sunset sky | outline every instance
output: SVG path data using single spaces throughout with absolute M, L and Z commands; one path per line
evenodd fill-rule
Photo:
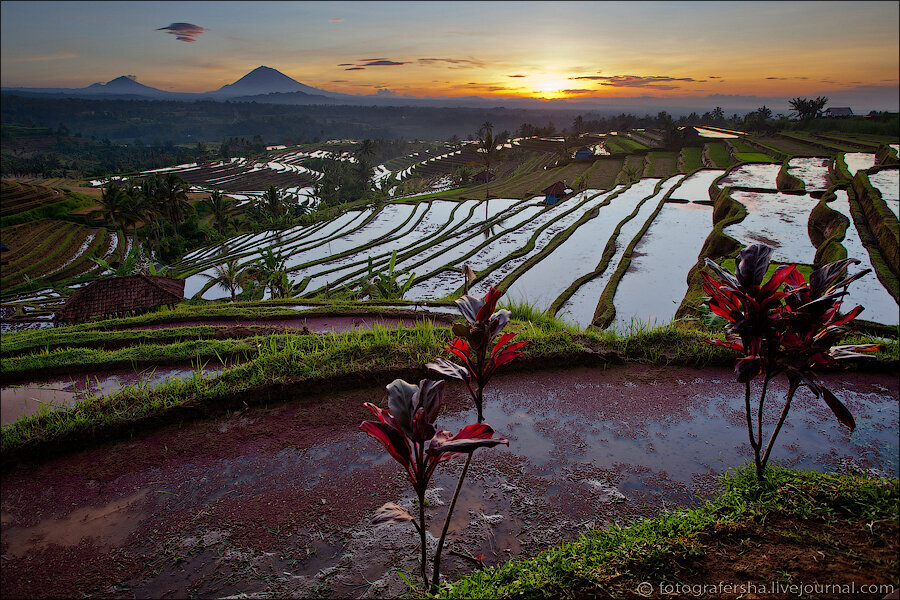
M 739 95 L 785 97 L 821 95 L 869 98 L 873 108 L 897 110 L 900 39 L 898 2 L 247 2 L 18 2 L 2 1 L 2 54 L 0 72 L 2 86 L 49 87 L 81 87 L 130 74 L 143 84 L 170 91 L 203 92 L 231 83 L 259 65 L 270 66 L 307 85 L 336 92 L 370 94 L 381 90 L 418 96 L 526 96 L 552 98 Z

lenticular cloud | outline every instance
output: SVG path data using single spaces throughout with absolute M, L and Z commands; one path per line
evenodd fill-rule
M 175 35 L 177 40 L 187 42 L 194 42 L 198 36 L 207 30 L 203 27 L 188 23 L 172 23 L 169 26 L 157 29 L 157 31 L 165 31 L 170 34 Z

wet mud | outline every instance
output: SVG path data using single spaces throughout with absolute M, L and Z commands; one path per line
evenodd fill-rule
M 109 597 L 268 596 L 394 597 L 407 591 L 399 572 L 416 579 L 418 537 L 408 523 L 371 526 L 373 511 L 388 501 L 413 509 L 415 500 L 397 465 L 376 442 L 357 429 L 370 416 L 362 402 L 385 403 L 383 386 L 249 409 L 32 464 L 23 464 L 4 474 L 2 490 L 2 585 L 5 597 L 105 596 Z M 485 417 L 511 445 L 476 452 L 450 527 L 442 571 L 448 578 L 471 572 L 475 563 L 459 556 L 484 554 L 485 565 L 498 565 L 515 556 L 528 557 L 589 530 L 653 515 L 667 509 L 696 503 L 716 492 L 716 477 L 750 458 L 743 412 L 743 386 L 734 383 L 731 369 L 661 368 L 629 365 L 601 369 L 583 368 L 498 375 L 486 394 Z M 799 392 L 772 457 L 777 463 L 818 470 L 898 474 L 898 383 L 894 375 L 829 373 L 822 378 L 858 419 L 853 435 L 832 417 L 824 403 L 806 392 Z M 428 492 L 428 543 L 433 549 L 463 462 L 459 457 L 440 466 Z M 476 418 L 462 387 L 451 385 L 437 426 L 454 432 Z M 763 417 L 769 429 L 777 418 L 784 386 L 775 386 Z

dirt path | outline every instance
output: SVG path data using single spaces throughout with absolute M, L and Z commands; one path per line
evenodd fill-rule
M 5 597 L 107 596 L 112 597 L 264 596 L 393 597 L 407 590 L 397 571 L 415 576 L 417 536 L 407 525 L 369 525 L 373 512 L 386 501 L 412 507 L 412 495 L 397 466 L 376 442 L 356 428 L 369 414 L 362 402 L 385 403 L 382 387 L 240 412 L 204 422 L 174 426 L 134 439 L 19 468 L 2 476 L 2 586 Z M 489 566 L 516 556 L 531 556 L 560 541 L 573 539 L 586 530 L 656 513 L 712 494 L 716 475 L 748 459 L 741 386 L 734 383 L 731 369 L 653 368 L 633 365 L 603 369 L 583 368 L 497 376 L 486 396 L 485 416 L 511 446 L 477 452 L 451 526 L 448 548 L 471 555 L 484 553 Z M 897 476 L 898 382 L 892 375 L 852 374 L 823 378 L 859 420 L 852 437 L 831 418 L 823 402 L 799 393 L 774 455 L 776 461 L 817 470 L 876 469 Z M 454 460 L 440 468 L 429 494 L 429 532 L 438 535 L 462 460 Z M 451 387 L 439 426 L 454 431 L 475 418 L 460 387 Z M 472 563 L 444 553 L 444 573 L 450 577 L 472 570 Z M 774 421 L 780 408 L 774 401 L 766 418 Z

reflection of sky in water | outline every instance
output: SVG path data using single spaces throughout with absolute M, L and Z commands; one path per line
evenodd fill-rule
M 616 315 L 614 326 L 617 330 L 626 331 L 633 320 L 660 326 L 671 321 L 687 290 L 687 273 L 697 262 L 700 250 L 712 227 L 712 207 L 696 204 L 666 203 L 640 242 L 636 245 L 630 266 L 617 288 L 614 300 Z
M 756 243 L 763 243 L 774 248 L 772 260 L 780 262 L 794 262 L 804 264 L 813 264 L 816 250 L 809 238 L 808 231 L 808 222 L 809 214 L 817 201 L 808 195 L 796 195 L 739 191 L 733 191 L 731 195 L 733 199 L 743 204 L 749 212 L 743 221 L 725 228 L 724 233 L 736 239 L 744 246 Z
M 731 186 L 732 187 L 745 187 L 771 189 L 776 190 L 776 178 L 781 166 L 777 164 L 745 164 L 732 171 L 724 178 L 719 182 L 719 187 Z
M 583 284 L 561 308 L 557 316 L 568 322 L 575 323 L 584 328 L 591 324 L 596 307 L 603 290 L 617 267 L 622 255 L 634 236 L 643 226 L 649 216 L 656 208 L 661 197 L 678 179 L 670 178 L 661 188 L 660 192 L 644 202 L 636 216 L 623 225 L 616 240 L 615 252 L 603 274 Z M 634 208 L 652 192 L 658 179 L 642 180 L 624 192 L 618 200 L 625 201 L 631 210 L 625 210 L 625 216 L 630 215 Z M 599 261 L 585 266 L 585 271 L 589 272 L 598 266 Z M 620 222 L 612 223 L 610 234 Z M 604 238 L 604 247 L 608 240 Z M 648 185 L 651 180 L 654 185 Z
M 828 189 L 831 184 L 831 180 L 828 167 L 831 159 L 818 157 L 802 157 L 790 159 L 789 163 L 788 173 L 804 182 L 806 190 L 811 191 L 822 191 Z
M 669 379 L 663 374 L 657 384 L 684 398 L 685 410 L 643 409 L 636 415 L 628 398 L 629 389 L 613 388 L 606 384 L 569 381 L 564 385 L 535 382 L 526 396 L 495 387 L 486 397 L 485 418 L 498 435 L 510 440 L 509 452 L 527 458 L 535 473 L 548 478 L 566 462 L 588 463 L 599 468 L 612 468 L 619 462 L 667 472 L 669 478 L 687 483 L 695 473 L 723 470 L 743 464 L 749 457 L 742 385 L 698 372 L 698 378 L 691 381 Z M 853 414 L 858 425 L 853 435 L 833 417 L 824 402 L 803 388 L 796 395 L 771 457 L 774 462 L 784 461 L 803 469 L 834 470 L 836 457 L 851 457 L 896 476 L 897 468 L 899 405 L 889 392 L 876 385 L 845 386 L 832 380 L 827 384 Z M 772 384 L 764 424 L 764 433 L 771 432 L 781 410 L 785 391 L 780 379 Z M 476 419 L 473 408 L 462 413 L 439 417 L 437 427 L 454 432 Z M 570 410 L 568 396 L 577 394 L 576 410 Z M 583 408 L 596 403 L 596 412 Z
M 829 207 L 845 215 L 851 221 L 842 244 L 846 248 L 849 258 L 855 258 L 861 261 L 859 265 L 850 268 L 850 273 L 867 268 L 872 268 L 873 272 L 850 284 L 848 294 L 844 299 L 843 306 L 848 309 L 860 304 L 865 308 L 859 318 L 889 325 L 897 324 L 900 320 L 897 303 L 875 275 L 869 254 L 862 243 L 850 212 L 847 192 L 843 190 L 836 190 L 837 198 L 828 204 Z
M 715 179 L 723 174 L 724 170 L 700 170 L 686 178 L 670 197 L 673 200 L 710 201 L 709 188 Z

